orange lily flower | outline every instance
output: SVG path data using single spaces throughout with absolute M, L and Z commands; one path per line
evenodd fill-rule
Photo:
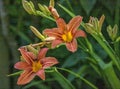
M 81 21 L 82 23 L 82 18 L 81 16 L 77 16 L 73 18 L 72 18 L 68 24 L 66 24 L 66 23 L 62 18 L 58 18 L 56 21 L 58 28 L 49 29 L 45 29 L 43 32 L 43 34 L 47 35 L 49 37 L 53 37 L 56 39 L 52 41 L 52 48 L 54 48 L 58 45 L 62 43 L 64 43 L 69 51 L 74 52 L 77 50 L 77 43 L 76 38 L 79 37 L 84 37 L 86 36 L 85 32 L 81 30 L 77 30 L 80 25 Z
M 22 57 L 24 60 L 16 63 L 14 66 L 15 68 L 20 70 L 24 70 L 22 74 L 21 72 L 20 78 L 19 76 L 17 83 L 19 85 L 23 85 L 29 83 L 36 75 L 38 76 L 43 80 L 45 80 L 45 74 L 44 69 L 45 69 L 54 65 L 58 63 L 59 62 L 55 59 L 57 58 L 51 57 L 45 57 L 46 53 L 48 50 L 48 48 L 42 48 L 39 52 L 37 56 L 34 56 L 36 55 L 32 52 L 29 52 L 23 48 L 18 49 L 20 50 Z

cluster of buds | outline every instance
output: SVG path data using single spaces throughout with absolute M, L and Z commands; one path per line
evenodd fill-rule
M 30 1 L 29 2 L 25 0 L 22 0 L 22 4 L 24 9 L 30 14 L 36 15 L 36 10 L 33 3 Z
M 50 0 L 49 6 L 48 7 L 45 5 L 41 5 L 43 4 L 38 3 L 39 10 L 36 10 L 34 5 L 33 2 L 29 1 L 29 2 L 25 0 L 22 0 L 22 3 L 25 10 L 30 14 L 35 15 L 39 15 L 43 17 L 48 17 L 53 16 L 55 20 L 56 19 L 59 18 L 59 15 L 57 11 L 54 7 L 54 0 Z
M 112 41 L 115 41 L 117 37 L 118 31 L 118 26 L 116 25 L 115 24 L 113 28 L 109 25 L 107 28 L 107 30 L 108 34 Z
M 97 35 L 95 36 L 100 35 L 102 35 L 101 31 L 102 27 L 105 17 L 103 14 L 98 21 L 98 19 L 94 17 L 90 17 L 90 19 L 88 23 L 85 23 L 84 27 L 85 25 L 85 30 L 92 35 Z M 110 25 L 107 27 L 107 31 L 110 38 L 113 42 L 117 42 L 120 41 L 120 37 L 118 35 L 118 26 L 116 25 L 114 25 L 113 29 Z
M 98 19 L 94 17 L 90 17 L 90 18 L 89 22 L 85 24 L 85 28 L 88 33 L 93 34 L 100 34 L 101 32 L 102 25 L 104 21 L 105 17 L 103 14 L 100 18 L 100 20 L 98 20 Z

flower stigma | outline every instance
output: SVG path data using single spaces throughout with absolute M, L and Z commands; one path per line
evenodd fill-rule
M 34 61 L 36 62 L 33 62 L 32 67 L 33 72 L 37 72 L 42 68 L 42 64 L 38 61 Z
M 71 42 L 73 38 L 71 31 L 68 32 L 62 35 L 62 38 L 64 42 Z

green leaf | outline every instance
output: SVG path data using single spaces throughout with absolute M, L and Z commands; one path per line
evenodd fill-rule
M 113 14 L 114 12 L 117 0 L 99 0 L 109 11 L 110 12 L 109 15 L 110 13 Z
M 68 79 L 67 81 L 67 77 L 66 79 L 60 72 L 59 73 L 55 67 L 55 72 L 53 73 L 52 74 L 59 83 L 63 88 L 64 89 L 75 89 L 75 88 L 71 83 Z
M 45 86 L 47 85 L 43 83 L 46 82 L 50 82 L 54 80 L 55 79 L 46 79 L 45 81 L 41 81 L 43 80 L 39 81 L 41 80 L 37 81 L 33 80 L 32 82 L 24 86 L 22 89 L 29 89 L 34 86 L 38 88 L 39 89 L 50 89 L 50 86 Z
M 117 36 L 116 42 L 120 42 L 120 35 L 118 38 Z
M 79 62 L 80 60 L 85 59 L 86 55 L 85 53 L 81 51 L 78 51 L 74 53 L 68 57 L 62 66 L 63 67 L 69 67 L 73 66 Z
M 83 81 L 94 89 L 99 89 L 97 87 L 87 80 L 78 74 L 74 72 L 64 68 L 56 68 L 64 71 L 65 71 L 77 77 Z
M 88 16 L 90 12 L 94 6 L 96 2 L 96 0 L 80 0 L 81 4 L 83 8 L 87 14 Z
M 95 46 L 94 45 L 95 50 L 102 59 L 108 58 L 107 57 L 108 55 L 107 54 L 103 49 L 97 42 Z M 94 42 L 94 44 L 95 44 L 95 43 Z
M 49 50 L 47 54 L 49 55 L 47 56 L 53 56 L 59 59 L 63 59 L 67 57 L 69 54 L 70 56 L 70 52 L 68 51 L 67 50 L 65 46 L 63 45 L 62 44 L 59 48 L 51 49 Z
M 57 5 L 64 10 L 66 12 L 72 17 L 73 17 L 76 15 L 73 13 L 65 7 L 63 5 L 59 4 Z
M 13 27 L 15 26 L 10 26 L 11 30 L 16 34 L 29 43 L 31 43 L 32 42 L 30 38 L 25 35 L 22 31 L 18 31 L 17 28 Z
M 70 71 L 73 71 L 77 73 L 78 74 L 83 77 L 87 74 L 88 74 L 89 71 L 87 71 L 89 67 L 89 65 L 85 64 L 87 65 L 83 64 L 85 65 L 81 65 L 79 68 L 75 69 L 77 68 L 74 68 Z M 74 75 L 70 74 L 69 73 L 68 78 L 71 82 L 72 81 L 76 78 Z M 80 80 L 79 81 L 80 83 Z M 81 79 L 81 81 L 82 81 L 82 80 Z
M 110 84 L 112 89 L 120 89 L 120 81 L 115 72 L 113 66 L 112 62 L 111 62 L 107 64 L 106 65 L 103 70 L 104 71 L 104 75 L 105 75 Z

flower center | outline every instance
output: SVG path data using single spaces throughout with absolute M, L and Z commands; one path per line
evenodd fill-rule
M 62 35 L 62 39 L 66 42 L 71 42 L 73 38 L 73 37 L 71 32 L 68 32 Z
M 35 72 L 39 71 L 40 68 L 42 68 L 42 64 L 39 62 L 35 61 L 34 63 L 33 61 L 32 68 L 33 72 Z

